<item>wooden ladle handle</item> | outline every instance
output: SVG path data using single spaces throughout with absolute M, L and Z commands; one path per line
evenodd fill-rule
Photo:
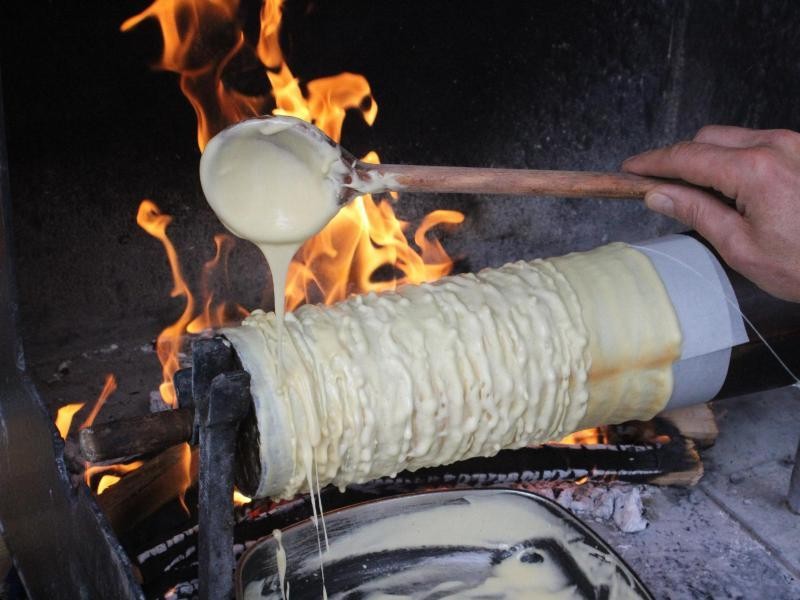
M 674 181 L 615 172 L 535 170 L 455 167 L 381 164 L 376 165 L 359 162 L 355 169 L 364 180 L 382 181 L 385 190 L 445 193 L 520 195 L 567 197 L 594 197 L 642 199 L 646 193 L 656 186 Z

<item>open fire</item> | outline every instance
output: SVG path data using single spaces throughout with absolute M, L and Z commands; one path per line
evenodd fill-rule
M 240 120 L 266 113 L 295 116 L 313 123 L 339 142 L 347 112 L 356 112 L 369 125 L 373 125 L 379 109 L 366 78 L 347 72 L 302 83 L 286 63 L 278 40 L 283 2 L 266 0 L 260 12 L 260 33 L 255 43 L 248 41 L 238 20 L 238 1 L 209 3 L 193 0 L 156 0 L 148 9 L 122 23 L 124 32 L 151 18 L 158 20 L 164 45 L 158 68 L 180 74 L 180 87 L 197 114 L 197 139 L 200 150 L 221 129 Z M 423 217 L 412 237 L 414 246 L 407 239 L 410 223 L 397 219 L 389 199 L 364 195 L 345 207 L 324 230 L 304 245 L 293 260 L 287 279 L 286 306 L 290 311 L 309 301 L 331 304 L 352 294 L 390 290 L 401 284 L 431 281 L 451 273 L 453 262 L 438 240 L 427 234 L 438 225 L 458 225 L 465 217 L 457 211 L 436 210 Z M 135 223 L 163 244 L 174 284 L 169 295 L 185 299 L 184 309 L 176 321 L 162 330 L 156 340 L 156 353 L 162 367 L 161 399 L 168 408 L 177 408 L 177 396 L 173 381 L 188 334 L 197 334 L 244 318 L 250 311 L 228 297 L 228 258 L 236 242 L 227 234 L 214 235 L 215 255 L 202 268 L 198 301 L 183 273 L 178 252 L 166 232 L 173 219 L 149 199 L 141 201 Z M 84 480 L 98 496 L 144 463 L 137 461 L 107 465 L 86 464 Z M 244 57 L 258 59 L 269 93 L 246 95 L 229 83 Z M 606 444 L 609 440 L 605 429 L 592 429 L 568 435 L 561 443 L 569 445 Z M 110 374 L 103 391 L 80 428 L 89 427 L 116 385 Z M 182 474 L 175 483 L 184 493 L 191 483 L 191 453 L 187 445 L 182 453 Z M 58 427 L 65 438 L 73 415 L 84 406 L 71 403 L 58 411 Z M 372 150 L 362 160 L 379 163 L 378 154 Z M 236 491 L 235 502 L 242 505 L 250 499 Z
M 266 1 L 261 8 L 258 40 L 249 42 L 238 19 L 238 0 L 211 3 L 189 0 L 157 0 L 149 8 L 121 25 L 124 32 L 151 18 L 158 19 L 164 46 L 158 68 L 179 73 L 181 88 L 197 114 L 197 141 L 201 151 L 212 136 L 228 125 L 260 114 L 290 115 L 313 123 L 336 141 L 340 140 L 347 111 L 356 111 L 368 125 L 372 125 L 379 111 L 368 82 L 360 75 L 348 73 L 301 82 L 292 72 L 283 55 L 279 40 L 283 1 Z M 464 217 L 460 212 L 440 210 L 428 214 L 412 236 L 417 249 L 412 247 L 405 236 L 410 224 L 397 218 L 388 200 L 364 195 L 342 210 L 327 227 L 302 247 L 292 263 L 287 278 L 286 303 L 289 311 L 310 300 L 329 304 L 346 298 L 349 294 L 392 289 L 401 284 L 431 281 L 450 273 L 453 263 L 439 242 L 426 234 L 439 224 L 460 224 Z M 217 255 L 203 270 L 202 302 L 197 303 L 181 272 L 178 256 L 165 231 L 172 218 L 162 214 L 151 200 L 142 201 L 136 223 L 164 244 L 174 281 L 172 295 L 186 298 L 185 308 L 178 320 L 159 334 L 156 349 L 164 371 L 160 391 L 165 402 L 174 408 L 176 400 L 171 378 L 179 367 L 178 356 L 185 333 L 198 333 L 246 315 L 247 311 L 237 304 L 230 311 L 226 299 L 215 297 L 207 284 L 226 268 L 226 259 L 235 241 L 225 234 L 215 237 Z M 258 95 L 245 95 L 227 82 L 236 76 L 236 65 L 247 59 L 257 59 L 271 92 Z M 369 152 L 363 160 L 378 163 L 377 152 Z
M 209 3 L 198 0 L 157 0 L 148 9 L 124 22 L 121 31 L 127 31 L 149 18 L 158 20 L 163 40 L 163 54 L 157 68 L 180 74 L 180 87 L 197 114 L 197 142 L 201 151 L 209 139 L 224 127 L 260 114 L 291 115 L 313 123 L 339 142 L 347 112 L 357 112 L 367 125 L 373 125 L 379 109 L 366 78 L 349 72 L 301 83 L 285 61 L 279 40 L 283 1 L 265 0 L 260 13 L 260 31 L 256 41 L 247 40 L 238 16 L 239 3 L 235 0 Z M 302 247 L 291 264 L 287 279 L 286 304 L 290 311 L 309 301 L 331 304 L 355 293 L 390 290 L 401 284 L 432 281 L 450 273 L 454 264 L 439 241 L 427 234 L 438 225 L 458 225 L 465 216 L 457 211 L 435 210 L 424 217 L 413 234 L 413 247 L 406 236 L 411 224 L 396 217 L 389 198 L 375 198 L 366 194 L 342 209 L 330 224 Z M 227 261 L 236 240 L 227 234 L 214 235 L 215 256 L 203 266 L 198 301 L 183 273 L 177 250 L 166 233 L 173 217 L 162 212 L 151 199 L 141 201 L 135 222 L 163 244 L 174 283 L 169 295 L 185 299 L 184 309 L 176 321 L 162 330 L 156 338 L 156 353 L 162 367 L 161 399 L 168 408 L 178 407 L 173 380 L 187 336 L 243 319 L 250 311 L 226 297 Z M 260 61 L 264 94 L 246 95 L 227 82 L 236 76 L 236 67 L 246 59 Z M 97 472 L 109 471 L 94 488 L 98 494 L 140 465 L 137 461 L 126 466 L 88 466 L 85 476 L 88 485 Z M 68 405 L 58 412 L 59 431 L 68 431 L 70 419 L 82 406 Z M 104 391 L 86 422 L 90 425 L 108 394 Z M 362 160 L 379 163 L 378 154 L 372 150 Z
M 360 157 L 374 147 L 383 162 L 613 170 L 626 155 L 691 136 L 702 123 L 740 121 L 755 127 L 798 127 L 796 110 L 785 101 L 794 71 L 791 2 L 771 2 L 769 12 L 743 4 L 732 11 L 691 2 L 645 8 L 632 1 L 609 8 L 590 2 L 577 13 L 559 4 L 507 6 L 305 1 L 150 0 L 127 7 L 108 2 L 67 11 L 16 1 L 4 6 L 3 124 L 0 145 L 0 244 L 3 248 L 0 300 L 6 342 L 0 410 L 3 537 L 31 597 L 159 597 L 171 590 L 197 596 L 199 507 L 218 505 L 235 516 L 235 554 L 262 535 L 306 516 L 311 509 L 302 495 L 280 507 L 261 500 L 229 511 L 227 503 L 201 503 L 201 449 L 192 433 L 190 343 L 204 344 L 217 325 L 237 322 L 272 293 L 256 250 L 227 235 L 205 205 L 196 182 L 198 149 L 218 129 L 254 114 L 286 111 L 334 128 Z M 631 425 L 574 433 L 557 444 L 519 450 L 497 462 L 452 466 L 433 473 L 414 471 L 349 489 L 347 497 L 328 487 L 322 498 L 326 510 L 370 497 L 375 485 L 395 494 L 454 481 L 468 487 L 520 485 L 551 497 L 585 519 L 625 557 L 657 595 L 788 597 L 797 585 L 791 542 L 800 522 L 788 515 L 783 501 L 798 437 L 788 408 L 796 399 L 794 390 L 727 399 L 784 384 L 771 356 L 753 341 L 734 349 L 716 408 L 723 434 L 713 449 L 702 452 L 707 472 L 695 489 L 657 487 L 649 476 L 629 481 L 631 463 L 640 474 L 664 467 L 679 434 L 661 430 L 620 438 Z M 341 238 L 321 239 L 314 258 L 298 252 L 291 279 L 287 308 L 406 281 L 408 266 L 474 271 L 514 260 L 566 253 L 612 240 L 646 239 L 664 234 L 668 225 L 631 203 L 404 195 L 400 204 L 387 197 L 368 198 L 344 220 Z M 753 293 L 729 272 L 743 310 L 796 371 L 797 311 L 784 310 Z M 641 492 L 650 526 L 638 536 L 621 535 L 610 512 L 636 516 L 635 489 Z M 460 229 L 442 220 L 433 208 L 455 208 L 467 216 Z M 693 413 L 680 434 L 699 441 L 701 421 Z M 98 402 L 106 373 L 114 373 L 120 389 Z M 456 262 L 426 253 L 439 239 Z M 93 455 L 88 441 L 101 451 L 103 439 L 126 451 Z M 739 78 L 727 68 L 733 61 L 757 67 Z M 133 224 L 141 204 L 143 221 L 159 238 Z M 332 275 L 319 269 L 342 258 L 348 259 Z M 17 302 L 5 295 L 6 280 L 17 284 Z M 29 51 L 31 39 L 48 39 L 42 51 Z M 384 224 L 383 209 L 397 211 L 396 221 Z M 177 499 L 187 485 L 186 514 Z M 148 73 L 147 65 L 157 61 L 162 73 Z M 6 565 L 0 539 L 0 580 Z M 712 35 L 698 23 L 715 22 Z M 325 107 L 333 124 L 321 122 Z
M 261 9 L 258 40 L 248 40 L 240 23 L 238 2 L 229 0 L 211 3 L 189 0 L 157 0 L 150 7 L 121 25 L 124 32 L 151 18 L 159 21 L 164 47 L 158 68 L 178 73 L 182 90 L 197 114 L 197 142 L 201 151 L 211 137 L 230 124 L 261 114 L 292 115 L 313 123 L 339 142 L 347 114 L 358 114 L 368 126 L 374 123 L 379 109 L 366 78 L 349 72 L 301 83 L 285 60 L 278 40 L 283 2 L 266 0 Z M 439 210 L 426 214 L 408 240 L 411 224 L 396 218 L 390 197 L 361 196 L 345 207 L 324 230 L 304 245 L 293 260 L 287 279 L 286 308 L 292 310 L 307 302 L 335 303 L 353 293 L 382 292 L 403 284 L 431 281 L 451 273 L 453 262 L 438 240 L 428 233 L 439 225 L 458 225 L 465 217 L 457 211 Z M 181 356 L 187 337 L 242 319 L 249 311 L 228 295 L 228 260 L 236 240 L 227 234 L 214 235 L 215 255 L 202 268 L 197 294 L 183 273 L 180 257 L 167 232 L 173 220 L 150 199 L 141 200 L 135 222 L 163 245 L 172 276 L 171 296 L 185 299 L 181 316 L 158 334 L 155 350 L 163 371 L 159 392 L 166 409 L 179 407 L 173 376 L 181 367 Z M 145 463 L 137 460 L 113 464 L 85 464 L 84 481 L 99 497 Z M 193 482 L 193 456 L 188 444 L 182 444 L 173 474 L 178 497 L 186 510 L 184 494 Z M 257 59 L 266 92 L 254 95 L 241 93 L 233 83 L 240 65 Z M 610 443 L 606 428 L 578 431 L 560 442 L 570 447 Z M 111 375 L 82 428 L 90 426 L 115 386 Z M 70 404 L 58 412 L 59 429 L 65 437 L 72 416 L 83 406 Z M 578 485 L 589 480 L 588 469 L 572 471 Z M 238 505 L 249 503 L 250 499 L 235 491 L 234 502 Z M 379 163 L 378 153 L 371 151 L 362 160 Z M 557 477 L 569 477 L 570 467 Z

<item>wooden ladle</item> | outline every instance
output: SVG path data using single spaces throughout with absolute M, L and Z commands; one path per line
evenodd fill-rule
M 642 199 L 648 191 L 668 180 L 615 172 L 539 170 L 386 164 L 371 164 L 357 159 L 315 126 L 299 119 L 283 116 L 262 118 L 269 119 L 292 120 L 291 133 L 298 135 L 298 141 L 313 144 L 326 144 L 337 149 L 341 157 L 342 186 L 339 195 L 339 204 L 345 204 L 360 194 L 394 191 L 412 191 L 416 192 L 571 197 L 592 197 Z

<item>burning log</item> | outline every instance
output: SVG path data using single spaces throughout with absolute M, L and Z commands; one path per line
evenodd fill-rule
M 393 478 L 385 477 L 364 484 L 349 486 L 353 489 L 373 489 L 381 487 L 399 491 L 410 491 L 426 486 L 430 487 L 464 485 L 475 487 L 506 486 L 523 483 L 585 480 L 594 481 L 624 481 L 634 483 L 649 483 L 690 486 L 696 484 L 703 472 L 702 464 L 691 440 L 678 436 L 665 444 L 596 444 L 568 445 L 554 444 L 516 450 L 506 450 L 491 458 L 474 458 L 451 465 L 421 469 L 414 472 L 404 472 Z
M 198 465 L 198 450 L 190 450 L 187 444 L 178 444 L 161 453 L 138 469 L 132 472 L 97 497 L 97 503 L 104 512 L 114 530 L 120 532 L 128 530 L 169 502 L 182 496 L 183 492 L 197 481 Z
M 193 437 L 194 407 L 192 389 L 192 369 L 182 369 L 175 373 L 173 382 L 180 409 L 161 411 L 141 417 L 104 423 L 100 425 L 86 427 L 80 431 L 79 438 L 81 452 L 84 458 L 91 462 L 111 461 L 128 457 L 164 451 L 174 445 L 192 440 L 192 445 L 197 444 Z
M 612 437 L 617 443 L 556 445 L 501 453 L 502 457 L 511 456 L 525 480 L 577 479 L 587 475 L 592 479 L 617 478 L 627 481 L 641 481 L 655 479 L 657 483 L 677 485 L 693 485 L 702 471 L 693 448 L 685 448 L 686 456 L 681 456 L 680 435 L 695 440 L 702 448 L 713 443 L 718 432 L 710 408 L 705 405 L 665 412 L 663 419 L 675 426 L 667 431 L 664 422 L 647 432 L 645 423 L 627 424 L 615 427 Z M 152 452 L 191 439 L 193 412 L 190 408 L 152 414 L 141 418 L 112 422 L 80 431 L 81 450 L 86 457 L 94 462 Z M 258 444 L 257 431 L 250 431 L 246 426 L 241 428 L 237 454 L 240 474 L 247 473 L 251 482 L 259 477 L 260 465 L 252 464 L 252 446 Z M 495 458 L 479 458 L 452 466 L 418 471 L 405 477 L 406 483 L 419 482 L 421 477 L 433 476 L 443 470 L 442 481 L 451 477 L 446 472 L 458 472 L 463 480 L 465 465 L 486 465 L 489 473 L 498 474 Z M 127 485 L 153 478 L 153 473 L 170 470 L 170 449 L 125 479 Z M 656 450 L 655 445 L 641 441 L 669 434 L 674 440 Z M 117 495 L 121 489 L 118 484 L 101 497 L 101 504 L 108 501 L 108 494 Z M 481 469 L 477 469 L 475 482 L 487 483 L 486 476 L 481 481 Z M 659 479 L 676 470 L 680 473 L 664 481 Z M 491 482 L 501 483 L 499 474 Z
M 708 403 L 679 408 L 661 413 L 660 417 L 668 421 L 678 429 L 682 435 L 694 441 L 699 448 L 704 449 L 713 445 L 720 433 L 711 407 Z
M 81 451 L 86 459 L 92 462 L 97 462 L 157 452 L 178 444 L 189 441 L 192 435 L 194 411 L 185 407 L 151 414 L 142 417 L 94 425 L 81 430 L 79 434 Z

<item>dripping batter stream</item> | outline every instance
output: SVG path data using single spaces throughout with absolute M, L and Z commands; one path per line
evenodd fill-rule
M 306 137 L 296 135 L 292 128 L 296 123 L 295 119 L 277 117 L 269 119 L 253 119 L 239 123 L 223 131 L 212 139 L 205 148 L 200 163 L 200 179 L 207 201 L 224 225 L 237 236 L 252 242 L 259 247 L 269 265 L 273 282 L 275 315 L 277 323 L 277 385 L 282 389 L 288 384 L 284 358 L 285 322 L 285 288 L 287 274 L 292 258 L 302 244 L 322 229 L 338 211 L 337 195 L 340 184 L 340 150 L 328 145 L 311 143 Z M 319 478 L 312 475 L 316 468 L 310 438 L 301 441 L 301 451 L 307 455 L 307 480 L 318 538 L 321 570 L 322 566 L 322 547 L 317 520 L 318 512 L 327 546 L 327 538 L 321 504 Z M 321 574 L 325 598 L 324 570 Z

